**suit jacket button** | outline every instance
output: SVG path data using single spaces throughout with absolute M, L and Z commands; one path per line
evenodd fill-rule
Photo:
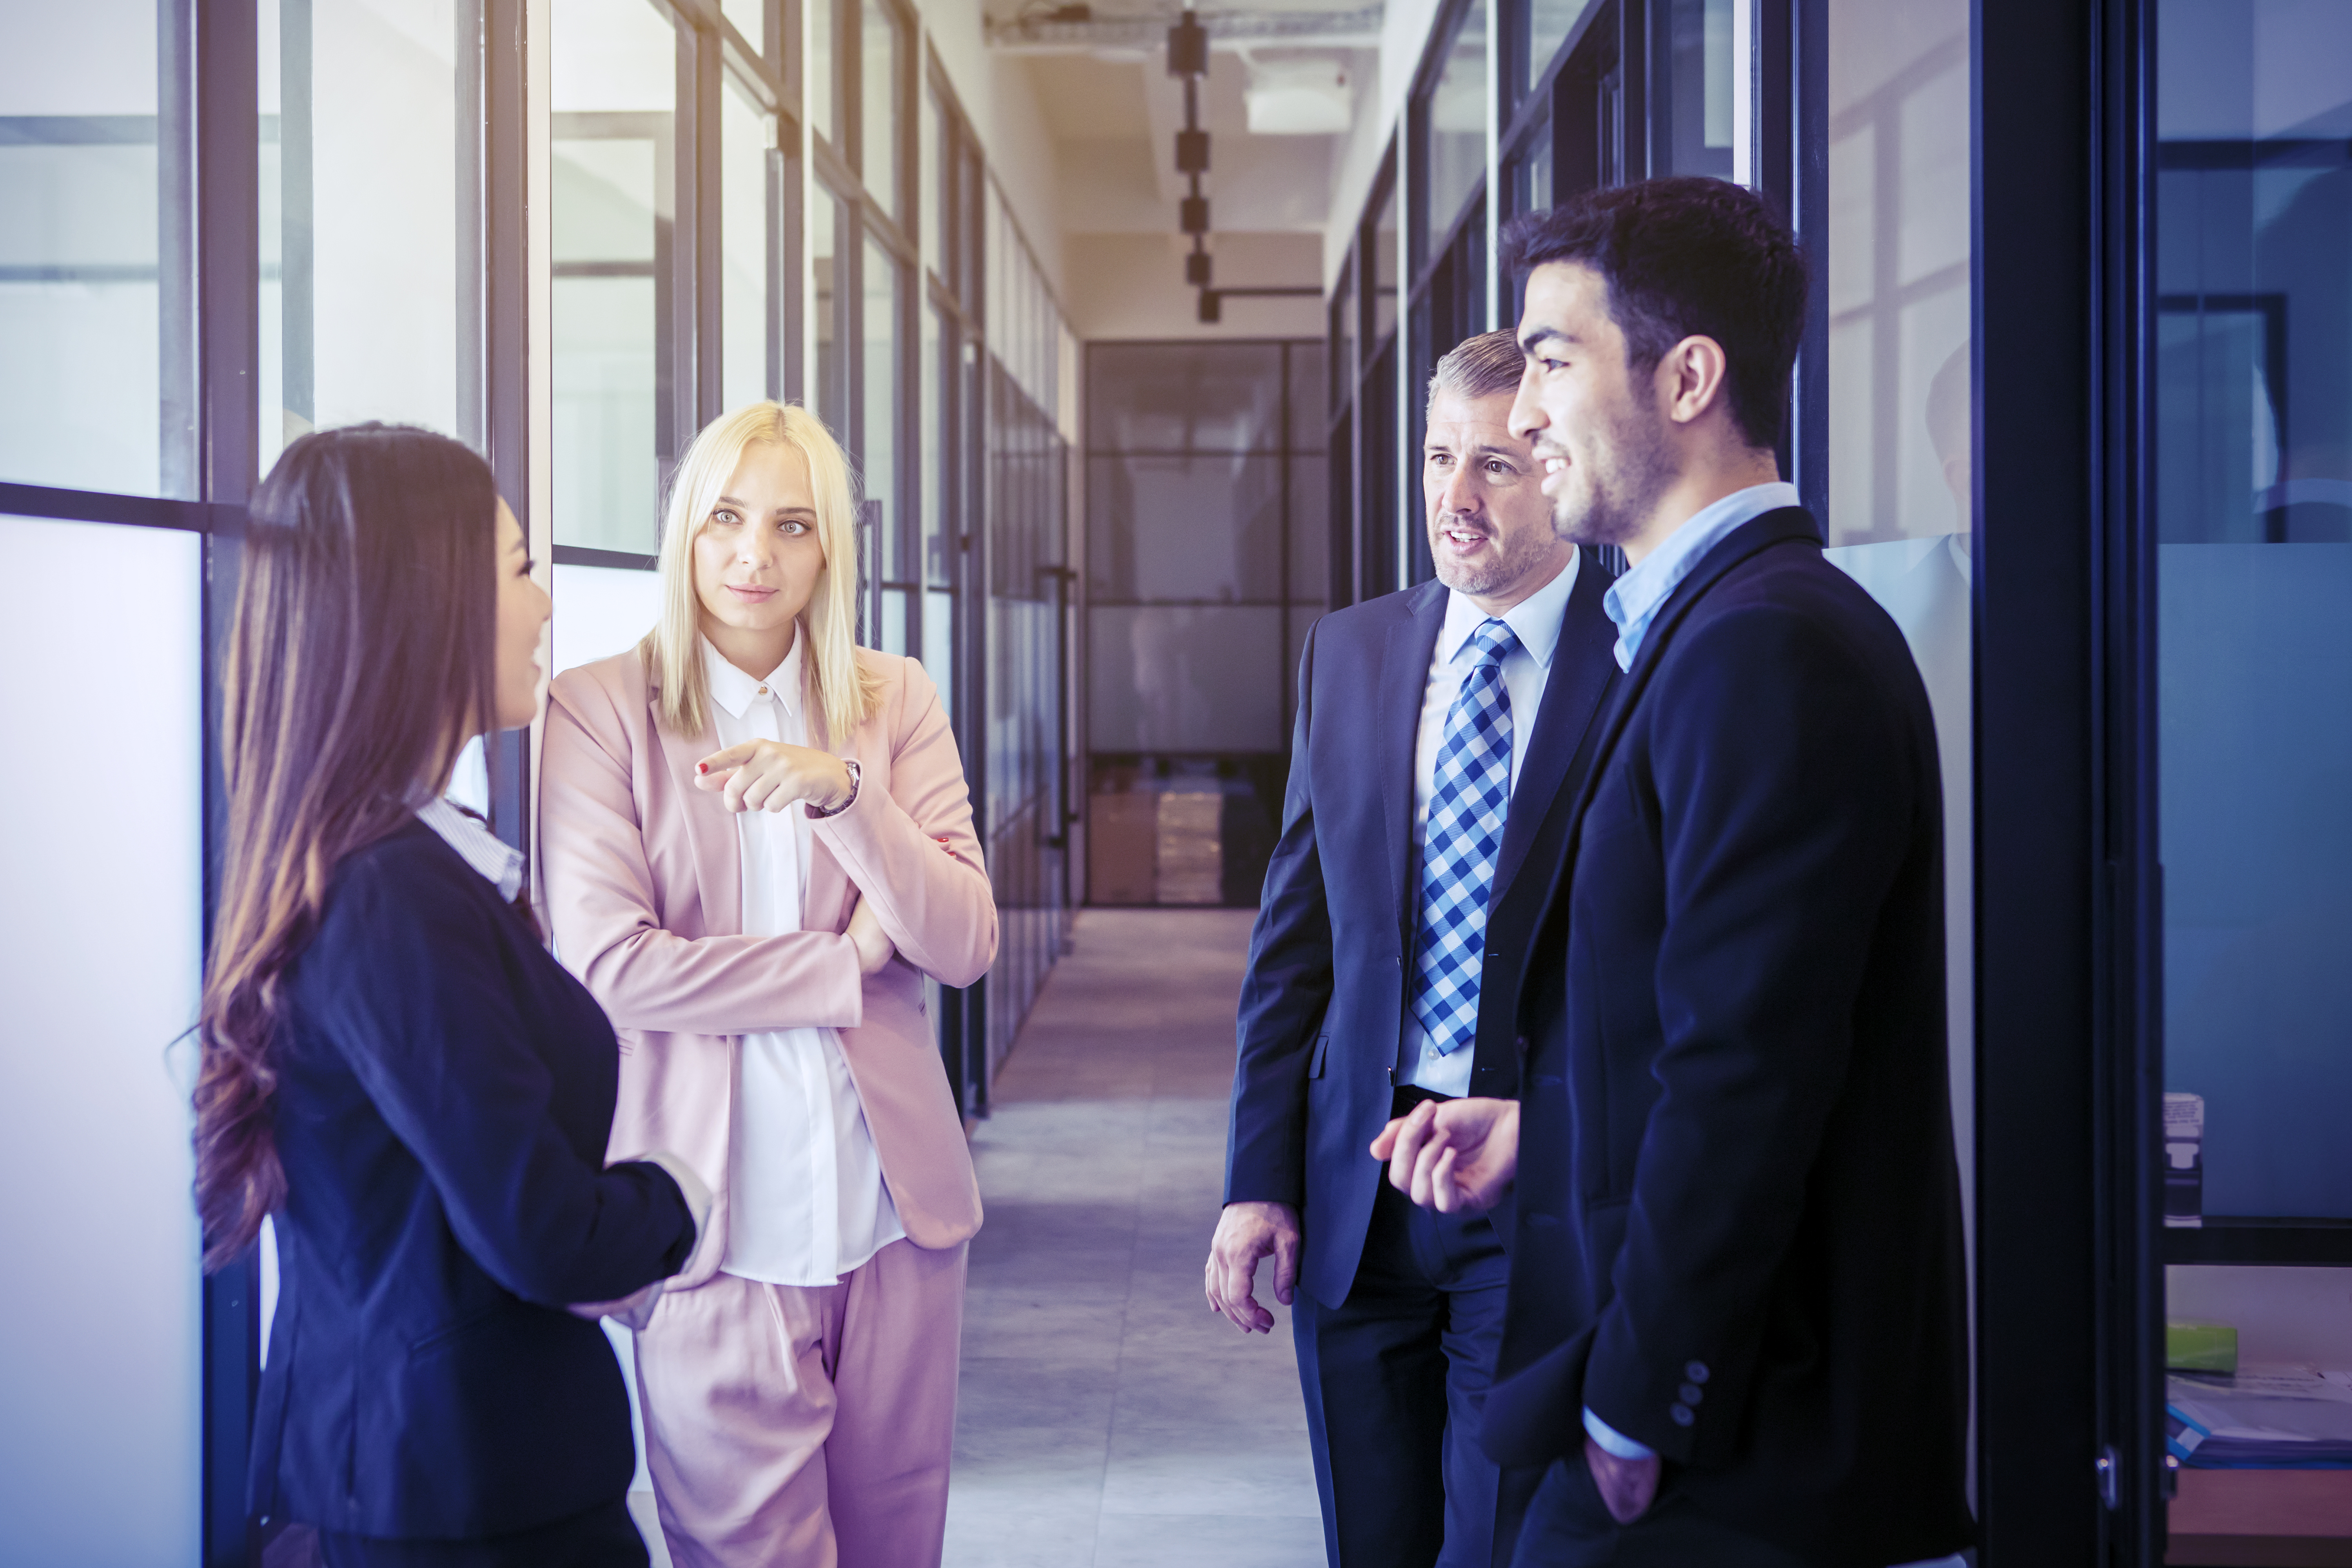
M 1688 1427 L 1695 1424 L 1696 1416 L 1695 1412 L 1686 1405 L 1677 1404 L 1670 1407 L 1670 1416 L 1678 1426 Z
M 1685 1370 L 1685 1378 L 1692 1384 L 1703 1384 L 1708 1381 L 1711 1370 L 1702 1362 L 1695 1360 L 1688 1363 Z
M 1695 1384 L 1687 1382 L 1682 1384 L 1678 1392 L 1678 1396 L 1682 1404 L 1695 1407 L 1701 1403 L 1704 1397 L 1703 1390 Z
M 1517 1037 L 1515 1043 L 1517 1049 L 1524 1054 L 1529 1047 L 1529 1041 L 1528 1037 L 1523 1034 Z

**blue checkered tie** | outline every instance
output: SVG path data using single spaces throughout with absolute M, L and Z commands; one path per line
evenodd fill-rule
M 1510 791 L 1513 717 L 1499 665 L 1518 642 L 1506 623 L 1488 618 L 1470 639 L 1475 658 L 1448 713 L 1433 773 L 1433 786 L 1424 831 L 1413 1010 L 1432 1048 L 1444 1056 L 1470 1042 L 1475 1032 L 1484 935 L 1493 874 L 1505 827 Z

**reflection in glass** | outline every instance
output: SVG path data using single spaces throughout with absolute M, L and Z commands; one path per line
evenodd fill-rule
M 813 314 L 816 353 L 815 411 L 838 438 L 845 437 L 847 426 L 846 363 L 841 352 L 841 300 L 837 281 L 836 232 L 845 226 L 839 201 L 821 186 L 814 189 L 808 211 L 806 244 L 814 292 Z
M 900 267 L 878 242 L 869 239 L 866 247 L 863 318 L 864 414 L 859 467 L 862 477 L 867 570 L 890 582 L 904 582 L 913 576 L 899 509 L 897 462 L 898 447 Z M 895 651 L 904 651 L 903 637 Z
M 861 163 L 865 186 L 881 211 L 896 216 L 899 207 L 898 156 L 898 97 L 900 33 L 895 16 L 887 9 L 886 0 L 865 0 L 862 6 L 860 121 L 862 143 Z
M 1190 345 L 1105 343 L 1091 351 L 1088 441 L 1095 449 L 1115 451 L 1238 451 L 1278 449 L 1283 441 L 1282 348 L 1276 342 Z
M 809 127 L 839 149 L 842 142 L 836 110 L 838 66 L 835 45 L 838 0 L 802 0 L 809 42 L 803 65 L 803 89 Z
M 1281 602 L 1284 562 L 1283 461 L 1279 456 L 1180 456 L 1132 453 L 1088 458 L 1088 570 L 1096 599 L 1192 602 Z
M 11 11 L 9 51 L 16 64 L 0 81 L 0 479 L 135 494 L 194 495 L 194 469 L 184 453 L 192 429 L 184 408 L 167 482 L 160 437 L 165 425 L 159 286 L 156 5 L 133 0 L 98 0 L 68 9 L 24 6 Z M 103 49 L 86 46 L 83 37 L 106 39 Z
M 262 122 L 278 130 L 262 146 L 263 266 L 260 305 L 259 467 L 266 472 L 286 442 L 311 428 L 373 420 L 415 424 L 483 446 L 478 284 L 471 263 L 460 263 L 460 215 L 479 193 L 459 188 L 467 155 L 478 155 L 478 132 L 457 110 L 455 5 L 444 0 L 266 0 L 259 6 Z M 380 133 L 389 122 L 404 127 L 397 138 Z
M 1467 10 L 1428 102 L 1428 227 L 1424 253 L 1428 259 L 1435 257 L 1485 174 L 1487 128 L 1486 6 L 1474 4 Z
M 2166 0 L 2158 7 L 2156 439 L 2161 856 L 2165 871 L 2166 1089 L 2205 1097 L 2204 1208 L 2207 1215 L 2352 1217 L 2352 1162 L 2345 1159 L 2341 1110 L 2352 1086 L 2345 1022 L 2352 1017 L 2352 92 L 2340 63 L 2352 56 L 2352 10 L 2258 0 L 2225 7 Z
M 1670 146 L 1668 169 L 1676 174 L 1703 174 L 1729 179 L 1734 172 L 1733 118 L 1733 12 L 1738 0 L 1672 0 L 1671 78 L 1666 84 L 1665 127 Z M 1855 51 L 1838 30 L 1842 13 L 1832 6 L 1831 72 L 1853 69 Z M 1916 9 L 1897 1 L 1873 30 L 1891 30 Z
M 1398 311 L 1398 236 L 1395 187 L 1391 181 L 1373 219 L 1369 272 L 1372 279 L 1372 340 L 1375 344 L 1388 338 L 1394 327 Z M 1377 352 L 1369 346 L 1365 353 Z
M 1523 91 L 1536 89 L 1586 11 L 1591 9 L 1595 0 L 1532 0 L 1529 8 L 1529 43 Z
M 675 32 L 646 0 L 552 0 L 551 123 L 554 538 L 560 543 L 649 555 L 656 548 L 658 496 L 673 437 L 657 368 L 668 334 L 657 310 L 657 279 L 668 263 L 674 165 Z
M 774 382 L 774 335 L 772 322 L 773 216 L 771 191 L 772 152 L 775 142 L 775 121 L 741 96 L 730 84 L 720 94 L 722 325 L 721 368 L 723 405 L 730 410 L 770 396 Z
M 1098 667 L 1092 677 L 1091 744 L 1105 752 L 1266 752 L 1282 749 L 1283 610 L 1278 606 L 1105 605 L 1091 610 L 1090 662 Z
M 950 531 L 951 516 L 950 454 L 952 448 L 950 414 L 943 396 L 942 361 L 944 328 L 938 307 L 927 301 L 921 313 L 920 371 L 923 470 L 921 479 L 921 576 L 934 586 L 951 586 L 953 582 Z M 927 660 L 930 645 L 925 644 Z

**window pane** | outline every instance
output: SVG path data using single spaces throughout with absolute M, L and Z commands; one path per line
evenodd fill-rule
M 138 494 L 194 494 L 184 434 L 177 440 L 169 480 L 163 461 L 163 392 L 159 283 L 156 5 L 138 0 L 93 0 L 75 6 L 16 6 L 10 13 L 8 51 L 16 65 L 0 80 L 0 477 L 14 481 Z
M 2352 833 L 2344 805 L 2352 776 L 2352 89 L 2339 63 L 2352 55 L 2352 9 L 2254 0 L 2227 7 L 2162 0 L 2158 16 L 2156 378 L 2159 768 L 2164 889 L 2166 1089 L 2204 1098 L 2202 1210 L 2207 1215 L 2352 1218 L 2352 1178 L 2336 1112 L 2352 1090 L 2346 1032 L 2352 1013 Z
M 841 142 L 835 107 L 837 100 L 835 82 L 838 69 L 835 43 L 837 0 L 803 0 L 809 37 L 803 88 L 809 125 L 838 149 Z
M 1087 443 L 1097 451 L 1226 451 L 1278 450 L 1282 444 L 1282 350 L 1275 343 L 1181 345 L 1105 343 L 1091 349 Z
M 1283 458 L 1276 457 L 1129 455 L 1088 458 L 1088 566 L 1094 597 L 1098 601 L 1281 602 L 1285 542 Z
M 1487 105 L 1486 6 L 1472 5 L 1456 36 L 1427 106 L 1429 191 L 1426 256 L 1433 258 L 1485 174 Z
M 1398 234 L 1394 182 L 1390 183 L 1373 221 L 1372 251 L 1369 270 L 1373 281 L 1373 335 L 1376 342 L 1387 338 L 1394 328 L 1398 310 L 1397 255 Z
M 722 13 L 756 53 L 766 50 L 766 13 L 769 0 L 722 0 Z
M 675 35 L 671 25 L 645 0 L 552 0 L 551 177 L 554 538 L 561 543 L 651 554 L 656 546 L 658 494 L 670 438 L 657 369 L 669 335 L 658 312 L 656 278 L 667 260 L 674 174 Z
M 1729 177 L 1734 174 L 1732 72 L 1733 0 L 1672 0 L 1670 63 L 1662 111 L 1663 128 L 1668 145 L 1666 172 Z M 1832 74 L 1859 64 L 1851 51 L 1832 46 Z M 1899 3 L 1887 8 L 1894 16 L 1907 16 L 1911 8 Z M 1833 6 L 1832 27 L 1835 38 L 1838 14 Z
M 0 955 L 11 1084 L 0 1101 L 0 1139 L 25 1169 L 70 1173 L 71 1202 L 19 1204 L 8 1223 L 18 1287 L 0 1296 L 0 1342 L 8 1344 L 5 1558 L 18 1563 L 191 1563 L 199 1558 L 202 1467 L 198 1232 L 190 1200 L 189 1098 L 201 954 L 201 538 L 184 531 L 0 517 L 0 653 L 16 671 L 35 672 L 71 649 L 72 678 L 12 680 L 2 712 L 26 747 L 0 777 L 0 807 L 20 829 L 0 838 L 0 883 L 17 910 Z M 140 795 L 135 810 L 75 769 L 33 759 L 99 756 L 122 740 L 121 715 L 96 691 L 136 693 Z M 88 595 L 59 589 L 103 584 L 108 623 L 94 636 Z M 69 1263 L 70 1287 L 40 1289 L 38 1258 Z M 59 8 L 78 31 L 87 14 Z
M 861 100 L 862 169 L 865 186 L 882 211 L 896 216 L 899 206 L 898 171 L 898 91 L 899 62 L 899 29 L 895 16 L 876 0 L 864 0 L 860 52 L 862 82 Z
M 1527 63 L 1526 89 L 1532 89 L 1538 82 L 1584 14 L 1591 9 L 1595 0 L 1531 0 L 1529 26 L 1530 41 Z
M 262 263 L 259 461 L 266 471 L 286 442 L 310 429 L 374 420 L 418 425 L 484 446 L 479 383 L 482 347 L 478 272 L 459 255 L 479 234 L 460 229 L 460 216 L 477 209 L 479 193 L 462 174 L 479 163 L 479 128 L 458 107 L 454 0 L 261 0 Z
M 1092 745 L 1097 752 L 1276 752 L 1283 748 L 1284 611 L 1280 606 L 1097 606 L 1091 611 Z
M 864 414 L 860 468 L 868 528 L 869 562 L 882 576 L 893 582 L 909 580 L 916 571 L 903 537 L 904 520 L 898 506 L 897 457 L 898 453 L 899 267 L 877 242 L 867 242 L 863 318 Z
M 847 431 L 846 364 L 841 351 L 841 295 L 837 281 L 837 233 L 845 226 L 839 200 L 819 187 L 810 204 L 807 241 L 814 293 L 813 313 L 816 344 L 815 411 L 839 438 Z
M 949 277 L 943 251 L 941 193 L 944 180 L 950 176 L 942 140 L 941 121 L 935 93 L 927 79 L 919 89 L 920 113 L 916 153 L 919 163 L 919 221 L 921 260 L 927 270 L 945 279 Z
M 955 597 L 949 592 L 934 589 L 923 594 L 921 662 L 939 689 L 941 706 L 952 721 L 954 710 L 954 648 Z
M 1288 464 L 1289 506 L 1288 599 L 1294 605 L 1323 605 L 1328 597 L 1329 462 L 1324 455 L 1292 458 Z
M 1288 405 L 1286 444 L 1289 450 L 1320 452 L 1325 445 L 1329 417 L 1328 410 L 1328 344 L 1313 340 L 1290 344 L 1287 370 Z
M 927 303 L 922 314 L 923 335 L 919 352 L 923 412 L 922 537 L 923 579 L 935 585 L 951 586 L 954 581 L 950 531 L 953 518 L 950 454 L 953 450 L 951 412 L 945 403 L 942 374 L 943 327 L 937 308 Z
M 722 275 L 723 343 L 721 360 L 723 405 L 730 410 L 772 395 L 775 331 L 771 306 L 776 268 L 771 255 L 775 225 L 772 191 L 775 123 L 730 86 L 721 92 Z

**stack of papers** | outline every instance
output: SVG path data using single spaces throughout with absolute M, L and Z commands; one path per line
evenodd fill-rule
M 2168 1450 L 2182 1462 L 2199 1468 L 2352 1468 L 2352 1372 L 2326 1372 L 2294 1367 L 2247 1368 L 2235 1374 L 2171 1373 L 2167 1380 Z

